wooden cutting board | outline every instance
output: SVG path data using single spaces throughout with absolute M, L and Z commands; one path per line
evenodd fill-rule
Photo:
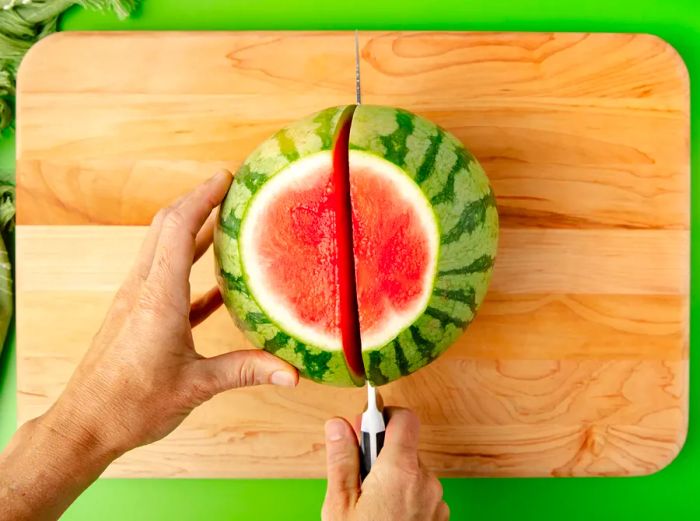
M 688 75 L 681 59 L 668 44 L 650 35 L 518 33 L 361 33 L 363 101 L 404 107 L 430 118 L 456 134 L 478 157 L 492 180 L 500 208 L 502 235 L 491 291 L 477 319 L 460 341 L 433 365 L 382 389 L 387 403 L 413 407 L 422 419 L 421 448 L 425 462 L 443 476 L 647 475 L 669 464 L 683 445 L 688 421 L 689 113 Z M 60 392 L 97 329 L 112 296 L 130 265 L 153 213 L 221 167 L 234 170 L 257 143 L 288 122 L 325 107 L 355 101 L 353 33 L 164 33 L 61 33 L 32 48 L 20 70 L 18 90 L 18 415 L 21 423 L 45 411 Z M 118 477 L 315 477 L 324 476 L 323 422 L 332 415 L 355 416 L 364 404 L 364 389 L 332 389 L 304 381 L 297 389 L 258 388 L 225 393 L 200 407 L 167 439 L 124 455 L 106 473 Z M 197 348 L 207 356 L 248 346 L 223 309 L 195 331 Z M 211 255 L 196 265 L 192 278 L 193 293 L 203 292 L 215 282 Z

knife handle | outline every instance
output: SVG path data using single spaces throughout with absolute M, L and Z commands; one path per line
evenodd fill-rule
M 372 411 L 367 411 L 363 413 L 360 445 L 361 452 L 360 461 L 361 478 L 363 481 L 369 473 L 384 445 L 385 433 L 385 421 L 382 413 L 378 411 L 374 415 Z

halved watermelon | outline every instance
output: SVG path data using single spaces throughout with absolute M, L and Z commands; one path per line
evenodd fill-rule
M 285 128 L 259 146 L 242 165 L 222 206 L 214 239 L 218 278 L 226 305 L 236 321 L 254 343 L 295 365 L 305 377 L 333 385 L 361 385 L 365 379 L 378 386 L 422 368 L 442 353 L 471 322 L 487 290 L 497 246 L 498 220 L 493 194 L 483 170 L 456 138 L 425 119 L 400 109 L 364 105 L 329 108 Z

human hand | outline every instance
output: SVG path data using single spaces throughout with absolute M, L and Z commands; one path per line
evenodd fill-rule
M 86 434 L 118 453 L 160 439 L 172 431 L 194 408 L 218 393 L 228 389 L 265 383 L 293 386 L 299 381 L 296 370 L 285 362 L 261 350 L 235 351 L 207 359 L 196 353 L 191 330 L 221 305 L 221 296 L 216 286 L 191 304 L 189 278 L 192 265 L 210 246 L 215 222 L 214 208 L 219 205 L 231 183 L 231 174 L 224 170 L 169 207 L 159 212 L 153 220 L 134 266 L 115 298 L 102 326 L 62 395 L 43 420 L 67 433 Z
M 67 507 L 116 457 L 133 448 L 159 439 L 171 432 L 194 408 L 223 390 L 264 383 L 293 386 L 299 381 L 296 368 L 261 350 L 237 351 L 206 359 L 195 351 L 192 329 L 221 305 L 221 295 L 216 287 L 190 304 L 189 277 L 192 265 L 210 247 L 215 220 L 213 209 L 220 204 L 231 182 L 230 172 L 221 172 L 154 217 L 133 269 L 117 294 L 90 348 L 57 401 L 45 414 L 23 425 L 0 455 L 0 518 L 22 520 L 57 519 Z
M 435 476 L 422 465 L 418 456 L 418 439 L 419 421 L 412 411 L 400 408 L 386 408 L 388 420 L 383 448 L 367 477 L 361 484 L 358 440 L 350 424 L 341 418 L 330 419 L 326 424 L 326 440 L 328 485 L 322 512 L 322 521 L 444 521 L 449 519 L 449 508 L 442 498 L 442 486 Z

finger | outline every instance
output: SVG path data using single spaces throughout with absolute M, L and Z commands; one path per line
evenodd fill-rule
M 446 502 L 442 501 L 438 506 L 435 517 L 435 521 L 448 521 L 450 517 L 450 511 L 449 507 Z
M 162 286 L 170 288 L 176 287 L 181 290 L 181 294 L 175 297 L 186 297 L 189 302 L 189 288 L 187 282 L 196 251 L 196 237 L 212 210 L 221 203 L 230 185 L 232 177 L 229 171 L 221 171 L 204 183 L 200 185 L 183 200 L 178 207 L 170 210 L 164 218 L 154 254 L 153 262 L 148 277 L 153 279 Z
M 295 387 L 298 382 L 298 374 L 295 368 L 286 362 L 265 351 L 255 349 L 235 351 L 210 358 L 197 361 L 195 379 L 200 387 L 205 388 L 212 396 L 226 390 L 262 384 L 270 384 L 287 387 Z
M 353 419 L 352 425 L 354 430 L 360 437 L 361 433 L 362 414 L 356 414 L 354 418 Z
M 211 315 L 214 311 L 220 307 L 223 302 L 221 293 L 218 287 L 214 287 L 198 299 L 191 303 L 189 318 L 192 329 L 198 325 Z
M 215 209 L 211 211 L 204 224 L 197 234 L 195 242 L 195 246 L 194 263 L 207 251 L 213 240 L 213 234 L 216 222 L 217 210 Z
M 137 256 L 137 260 L 131 274 L 142 280 L 146 278 L 151 267 L 155 250 L 165 216 L 173 209 L 179 207 L 188 194 L 184 194 L 177 199 L 170 206 L 163 208 L 157 212 L 151 221 L 148 231 Z
M 154 217 L 139 250 L 135 262 L 126 278 L 117 292 L 107 313 L 104 321 L 98 333 L 105 334 L 111 329 L 110 336 L 119 329 L 128 310 L 132 308 L 135 297 L 139 294 L 137 285 L 144 280 L 150 269 L 155 248 L 165 212 L 161 210 Z
M 325 428 L 327 463 L 327 489 L 324 507 L 329 511 L 328 519 L 340 519 L 342 513 L 355 504 L 359 496 L 360 484 L 360 459 L 357 438 L 350 424 L 342 418 L 334 418 L 325 423 Z
M 152 220 L 138 254 L 131 273 L 137 280 L 144 280 L 147 276 L 153 261 L 153 257 L 163 221 L 168 209 L 163 209 L 156 213 Z
M 419 421 L 416 415 L 408 409 L 395 407 L 389 407 L 384 410 L 387 420 L 387 424 L 383 452 L 389 451 L 393 454 L 407 456 L 417 459 L 418 453 L 419 429 Z

